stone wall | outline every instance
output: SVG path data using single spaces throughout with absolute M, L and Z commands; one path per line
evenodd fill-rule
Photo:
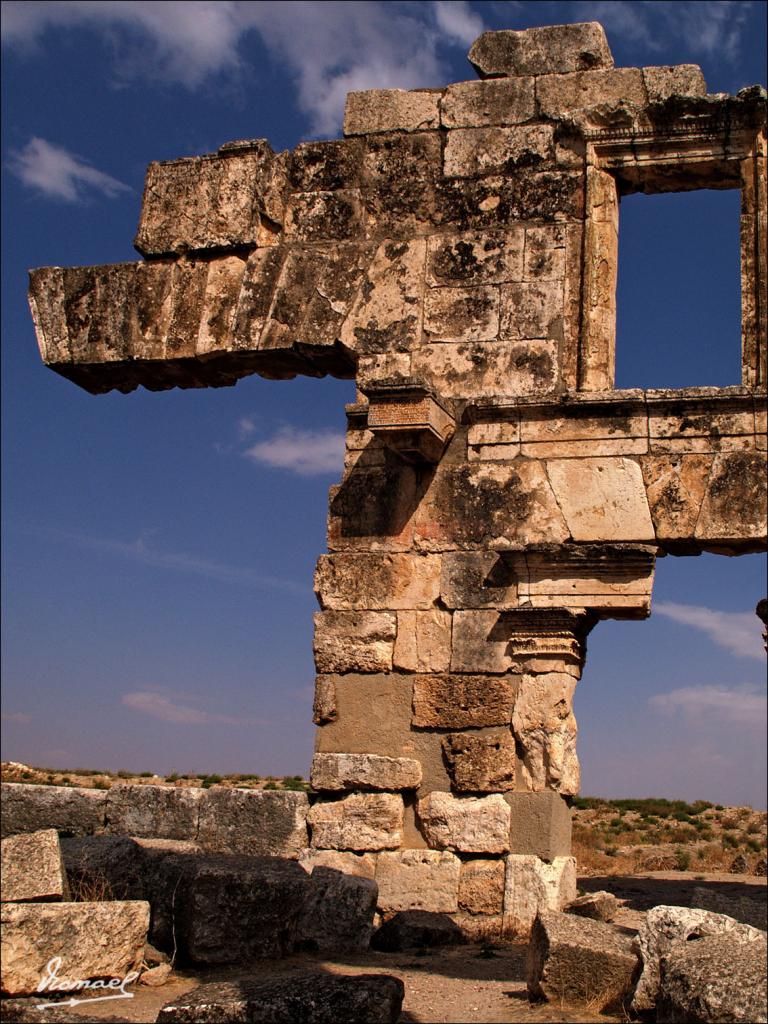
M 349 407 L 344 477 L 331 493 L 327 553 L 317 562 L 315 635 L 317 740 L 311 780 L 321 796 L 309 812 L 312 858 L 375 876 L 385 904 L 496 918 L 523 929 L 537 906 L 555 906 L 574 891 L 567 804 L 580 787 L 572 697 L 584 663 L 587 635 L 599 619 L 648 616 L 656 555 L 749 552 L 766 548 L 766 96 L 760 87 L 710 96 L 696 66 L 617 69 L 599 24 L 483 34 L 469 53 L 480 79 L 431 90 L 377 90 L 348 96 L 343 140 L 306 143 L 276 155 L 264 139 L 227 143 L 213 155 L 150 165 L 136 244 L 145 261 L 106 267 L 34 270 L 30 298 L 43 358 L 51 367 L 92 392 L 228 385 L 249 373 L 280 379 L 302 373 L 356 378 L 358 400 Z M 742 382 L 739 387 L 647 391 L 614 389 L 615 301 L 619 202 L 623 194 L 704 188 L 742 188 Z

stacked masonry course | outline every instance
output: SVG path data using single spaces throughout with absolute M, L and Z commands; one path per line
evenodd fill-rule
M 557 907 L 575 895 L 568 801 L 580 787 L 572 698 L 584 661 L 586 635 L 599 619 L 648 616 L 656 554 L 739 553 L 765 549 L 766 367 L 766 98 L 760 87 L 710 96 L 698 67 L 615 68 L 602 28 L 593 23 L 482 35 L 469 52 L 480 79 L 431 90 L 350 93 L 342 141 L 312 142 L 276 155 L 264 139 L 227 143 L 214 155 L 150 165 L 136 244 L 144 262 L 103 267 L 37 270 L 31 274 L 31 306 L 45 363 L 88 390 L 221 386 L 253 372 L 275 380 L 302 374 L 356 378 L 358 400 L 348 408 L 346 470 L 331 494 L 327 553 L 318 562 L 315 584 L 321 609 L 315 623 L 317 753 L 311 779 L 323 796 L 308 812 L 315 861 L 376 877 L 382 910 L 420 908 L 527 929 L 538 907 Z M 615 293 L 619 199 L 629 193 L 703 188 L 741 188 L 743 385 L 670 391 L 614 391 Z

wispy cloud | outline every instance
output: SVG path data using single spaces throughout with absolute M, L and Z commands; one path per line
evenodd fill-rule
M 65 540 L 78 546 L 138 562 L 153 567 L 195 575 L 219 582 L 263 589 L 272 589 L 305 596 L 311 591 L 308 585 L 259 573 L 254 570 L 230 565 L 213 560 L 201 558 L 187 553 L 169 551 L 151 546 L 144 536 L 132 541 L 126 541 L 88 536 L 71 531 L 45 530 L 46 535 Z
M 625 42 L 639 45 L 651 52 L 663 51 L 671 42 L 683 42 L 692 54 L 699 56 L 718 56 L 734 63 L 739 60 L 747 18 L 754 4 L 746 0 L 690 0 L 684 3 L 674 0 L 583 0 L 571 6 L 574 19 L 601 21 L 610 36 L 620 37 Z
M 10 1 L 4 4 L 3 40 L 17 48 L 37 42 L 49 28 L 88 26 L 108 33 L 116 55 L 116 71 L 123 79 L 158 77 L 197 89 L 212 74 L 235 73 L 243 66 L 249 32 L 257 32 L 272 53 L 287 64 L 297 83 L 297 104 L 309 118 L 311 135 L 334 135 L 339 129 L 347 91 L 384 87 L 410 88 L 442 84 L 448 71 L 439 54 L 441 46 L 468 46 L 484 27 L 481 17 L 463 0 L 418 4 L 388 0 L 361 2 L 288 0 L 278 3 L 196 0 L 167 0 L 161 3 L 154 0 L 61 0 L 31 3 Z
M 8 161 L 9 169 L 23 184 L 50 198 L 71 202 L 83 201 L 89 192 L 97 192 L 109 198 L 114 198 L 122 193 L 131 191 L 130 187 L 106 173 L 95 168 L 84 159 L 59 146 L 38 137 L 32 137 L 24 147 L 11 153 Z
M 727 650 L 737 656 L 761 660 L 765 657 L 762 641 L 762 624 L 753 612 L 736 613 L 719 611 L 705 607 L 688 605 L 671 602 L 659 602 L 653 604 L 653 612 L 706 633 L 714 644 Z
M 766 723 L 766 694 L 753 686 L 732 687 L 713 685 L 702 685 L 673 689 L 667 693 L 657 694 L 649 698 L 648 703 L 651 708 L 662 713 L 672 714 L 679 713 L 688 720 L 709 721 L 715 720 L 720 723 L 728 723 L 764 731 Z
M 1 716 L 2 721 L 15 724 L 27 724 L 32 721 L 32 717 L 28 714 L 17 712 L 9 712 L 7 713 L 3 712 Z
M 265 724 L 265 720 L 239 715 L 230 715 L 217 713 L 179 703 L 162 692 L 150 690 L 128 692 L 121 697 L 121 704 L 135 711 L 156 719 L 174 724 L 191 725 L 225 724 L 232 725 L 248 725 Z
M 339 473 L 343 465 L 345 439 L 342 433 L 330 430 L 313 431 L 296 429 L 290 426 L 284 426 L 271 437 L 252 445 L 243 453 L 249 458 L 266 466 L 288 470 L 302 476 Z

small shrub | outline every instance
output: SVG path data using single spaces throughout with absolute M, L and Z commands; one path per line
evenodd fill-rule
M 174 772 L 166 776 L 165 782 L 175 782 L 179 779 L 179 775 L 175 772 Z
M 23 780 L 27 780 L 33 778 L 33 774 L 30 772 L 25 771 L 21 773 L 21 777 Z
M 123 779 L 133 778 L 133 773 L 129 771 L 123 770 L 119 770 L 117 773 L 117 777 Z
M 622 818 L 618 817 L 610 820 L 610 827 L 621 829 L 623 825 Z
M 618 851 L 616 846 L 606 846 L 603 851 L 605 855 L 611 857 L 615 857 Z
M 748 849 L 753 852 L 758 853 L 762 848 L 762 843 L 760 840 L 753 838 L 748 838 L 745 844 Z
M 276 783 L 272 781 L 265 782 L 264 789 L 267 790 L 278 790 L 279 788 Z
M 722 844 L 724 848 L 727 847 L 736 848 L 739 844 L 738 838 L 732 834 L 727 832 L 722 835 Z
M 139 777 L 144 778 L 149 778 L 153 777 L 153 773 L 148 771 L 144 771 L 140 773 L 139 772 Z
M 690 866 L 691 858 L 690 852 L 680 847 L 675 850 L 677 869 L 681 871 L 687 871 Z
M 222 777 L 215 773 L 213 773 L 204 777 L 201 784 L 202 788 L 208 788 L 215 784 L 222 782 Z
M 104 779 L 98 778 L 94 780 L 93 788 L 100 790 L 109 790 L 111 787 L 111 783 Z
M 290 777 L 285 779 L 283 785 L 283 789 L 290 791 L 306 791 L 308 784 L 301 777 L 297 776 L 298 777 Z

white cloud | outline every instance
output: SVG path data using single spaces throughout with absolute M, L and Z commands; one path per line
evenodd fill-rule
M 242 725 L 264 724 L 263 720 L 236 715 L 227 715 L 207 711 L 177 703 L 169 697 L 160 692 L 145 690 L 124 694 L 121 699 L 121 704 L 133 710 L 159 720 L 176 724 L 197 725 L 217 724 Z
M 63 148 L 38 137 L 32 137 L 25 147 L 10 154 L 9 167 L 13 174 L 26 185 L 42 193 L 47 197 L 72 202 L 81 201 L 89 191 L 99 192 L 111 199 L 122 193 L 131 191 L 130 187 L 90 165 L 87 161 Z
M 339 473 L 343 466 L 345 439 L 342 433 L 329 430 L 319 431 L 301 430 L 285 425 L 273 437 L 257 443 L 248 448 L 244 454 L 255 461 L 274 468 L 286 469 L 302 476 Z
M 708 720 L 765 730 L 766 721 L 766 694 L 753 686 L 733 687 L 710 685 L 701 685 L 679 688 L 650 697 L 648 703 L 651 708 L 662 713 L 672 714 L 679 713 L 689 720 Z
M 738 613 L 724 612 L 699 606 L 694 606 L 669 602 L 659 602 L 652 605 L 653 612 L 706 633 L 712 642 L 738 656 L 763 660 L 764 654 L 762 639 L 762 624 L 755 614 L 750 612 Z
M 683 43 L 694 55 L 719 56 L 735 64 L 739 59 L 745 25 L 750 9 L 755 5 L 747 0 L 688 0 L 682 3 L 677 0 L 586 0 L 573 5 L 574 19 L 595 20 L 602 22 L 609 36 L 621 37 L 625 42 L 640 45 L 653 52 L 664 49 L 670 42 Z
M 17 48 L 39 41 L 46 29 L 87 26 L 109 34 L 116 53 L 116 71 L 123 79 L 159 77 L 196 89 L 212 74 L 235 72 L 242 67 L 249 32 L 258 32 L 276 60 L 285 62 L 296 80 L 298 105 L 308 117 L 312 136 L 333 135 L 339 131 L 346 92 L 381 87 L 411 88 L 442 85 L 448 73 L 437 54 L 440 45 L 468 45 L 483 29 L 482 18 L 461 0 L 423 4 L 383 0 L 367 2 L 288 0 L 267 3 L 256 0 L 164 0 L 61 0 L 31 3 L 10 1 L 4 5 L 3 40 Z

